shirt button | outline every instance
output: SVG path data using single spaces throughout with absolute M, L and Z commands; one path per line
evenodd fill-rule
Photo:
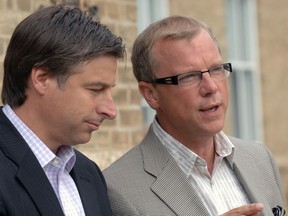
M 54 166 L 58 166 L 60 163 L 60 161 L 56 159 L 55 158 L 52 162 L 52 163 Z

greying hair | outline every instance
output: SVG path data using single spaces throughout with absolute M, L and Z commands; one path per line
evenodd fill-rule
M 212 30 L 206 24 L 191 18 L 180 16 L 171 16 L 154 23 L 147 27 L 142 33 L 138 35 L 133 45 L 131 59 L 133 67 L 133 71 L 134 75 L 138 82 L 141 81 L 151 82 L 152 80 L 156 78 L 157 63 L 157 59 L 153 55 L 152 50 L 155 43 L 161 40 L 170 40 L 191 39 L 197 35 L 200 31 L 202 29 L 208 32 L 211 37 L 214 41 L 220 53 L 220 49 Z

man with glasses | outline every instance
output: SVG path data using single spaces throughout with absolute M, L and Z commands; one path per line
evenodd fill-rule
M 103 172 L 108 185 L 108 193 L 114 215 L 189 215 L 193 216 L 218 215 L 273 215 L 273 207 L 283 207 L 283 201 L 279 177 L 279 172 L 271 154 L 265 145 L 249 142 L 226 136 L 222 130 L 228 105 L 228 94 L 227 79 L 232 71 L 232 63 L 223 63 L 218 45 L 209 27 L 202 23 L 192 19 L 179 16 L 173 16 L 152 24 L 137 37 L 132 50 L 132 61 L 134 73 L 139 85 L 140 92 L 150 106 L 156 111 L 156 115 L 147 134 L 141 143 L 128 152 Z

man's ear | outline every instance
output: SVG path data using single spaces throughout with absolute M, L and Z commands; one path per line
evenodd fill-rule
M 158 102 L 158 93 L 153 84 L 141 81 L 138 83 L 138 87 L 141 94 L 149 105 L 150 105 L 151 108 L 156 109 L 157 109 L 159 105 Z
M 42 95 L 46 93 L 45 92 L 47 88 L 49 78 L 51 78 L 51 74 L 49 77 L 48 70 L 46 68 L 42 67 L 33 67 L 31 73 L 31 83 L 33 87 L 38 93 Z

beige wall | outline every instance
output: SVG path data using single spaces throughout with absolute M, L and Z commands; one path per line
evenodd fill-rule
M 136 5 L 134 0 L 92 0 L 84 1 L 82 0 L 80 4 L 86 8 L 97 5 L 98 6 L 102 24 L 106 25 L 115 33 L 122 36 L 125 42 L 127 49 L 127 58 L 123 61 L 119 62 L 119 66 L 117 78 L 117 85 L 113 91 L 118 111 L 118 115 L 116 119 L 112 121 L 107 121 L 102 124 L 100 130 L 95 132 L 91 140 L 88 144 L 76 146 L 78 149 L 98 163 L 101 168 L 105 167 L 142 139 L 142 118 L 140 105 L 140 95 L 131 69 L 130 56 L 131 45 L 136 36 Z M 11 34 L 18 23 L 31 12 L 43 5 L 47 6 L 52 3 L 48 0 L 0 0 L 0 75 L 1 81 L 3 74 L 3 62 L 6 50 Z M 0 87 L 1 89 L 2 81 Z
M 267 145 L 275 155 L 281 171 L 287 199 L 286 199 L 288 203 L 288 139 L 287 135 L 288 127 L 288 94 L 288 64 L 287 60 L 288 56 L 288 39 L 287 35 L 288 29 L 288 14 L 285 8 L 288 8 L 288 2 L 284 0 L 273 1 L 267 0 L 258 0 L 258 13 L 259 35 L 259 57 L 261 73 L 262 96 L 263 104 L 263 112 L 265 139 Z
M 287 94 L 288 90 L 288 66 L 287 62 L 288 54 L 288 39 L 287 35 L 288 29 L 288 14 L 286 10 L 288 7 L 288 2 L 284 0 L 275 1 L 267 0 L 257 0 L 257 7 L 259 51 L 259 63 L 260 73 L 261 95 L 259 95 L 262 99 L 264 137 L 265 143 L 275 156 L 281 172 L 282 180 L 285 191 L 285 195 L 288 201 L 288 140 L 287 136 L 288 116 L 288 98 Z M 181 14 L 180 15 L 190 16 L 203 21 L 211 26 L 221 47 L 223 55 L 223 59 L 227 58 L 227 44 L 225 26 L 225 22 L 224 0 L 219 0 L 211 1 L 205 0 L 201 1 L 177 0 L 170 0 L 170 11 L 171 15 Z M 233 135 L 233 131 L 230 130 L 231 120 L 230 116 L 233 110 L 229 110 L 224 130 Z
M 102 169 L 108 166 L 113 161 L 141 140 L 143 136 L 142 119 L 140 104 L 140 96 L 137 89 L 137 85 L 132 73 L 130 61 L 130 54 L 131 46 L 137 34 L 136 29 L 136 10 L 137 12 L 136 0 L 79 0 L 82 6 L 87 8 L 94 5 L 98 6 L 102 23 L 108 25 L 114 33 L 119 34 L 123 37 L 127 48 L 127 60 L 119 63 L 118 80 L 114 93 L 115 98 L 118 109 L 118 115 L 116 119 L 112 121 L 106 121 L 101 127 L 99 131 L 95 132 L 91 141 L 87 144 L 78 146 L 77 148 L 99 164 Z M 286 189 L 286 197 L 288 197 L 288 148 L 286 132 L 288 123 L 287 101 L 288 83 L 288 66 L 287 62 L 288 38 L 285 33 L 288 31 L 288 12 L 287 14 L 288 2 L 285 0 L 257 0 L 258 10 L 257 15 L 258 19 L 259 49 L 259 60 L 261 83 L 261 95 L 263 103 L 263 122 L 265 143 L 275 156 L 280 167 L 283 180 L 283 184 Z M 170 15 L 180 14 L 193 17 L 203 21 L 211 26 L 217 38 L 222 50 L 224 61 L 227 57 L 227 48 L 225 28 L 225 21 L 224 0 L 216 0 L 212 1 L 208 0 L 197 1 L 185 0 L 169 0 L 170 6 Z M 17 24 L 26 16 L 37 8 L 42 4 L 47 5 L 51 4 L 49 0 L 0 0 L 0 80 L 2 80 L 3 72 L 3 61 L 6 48 L 12 32 Z M 230 116 L 231 111 L 229 111 L 225 131 L 230 134 Z
M 288 31 L 288 13 L 284 11 L 288 6 L 288 2 L 284 0 L 274 1 L 262 0 L 258 2 L 259 44 L 259 53 L 261 72 L 261 78 L 263 102 L 265 138 L 267 144 L 272 151 L 279 156 L 286 159 L 286 166 L 288 166 L 288 140 L 287 136 L 288 116 L 287 108 L 288 102 L 288 65 L 287 61 L 288 55 L 288 39 L 287 35 Z

